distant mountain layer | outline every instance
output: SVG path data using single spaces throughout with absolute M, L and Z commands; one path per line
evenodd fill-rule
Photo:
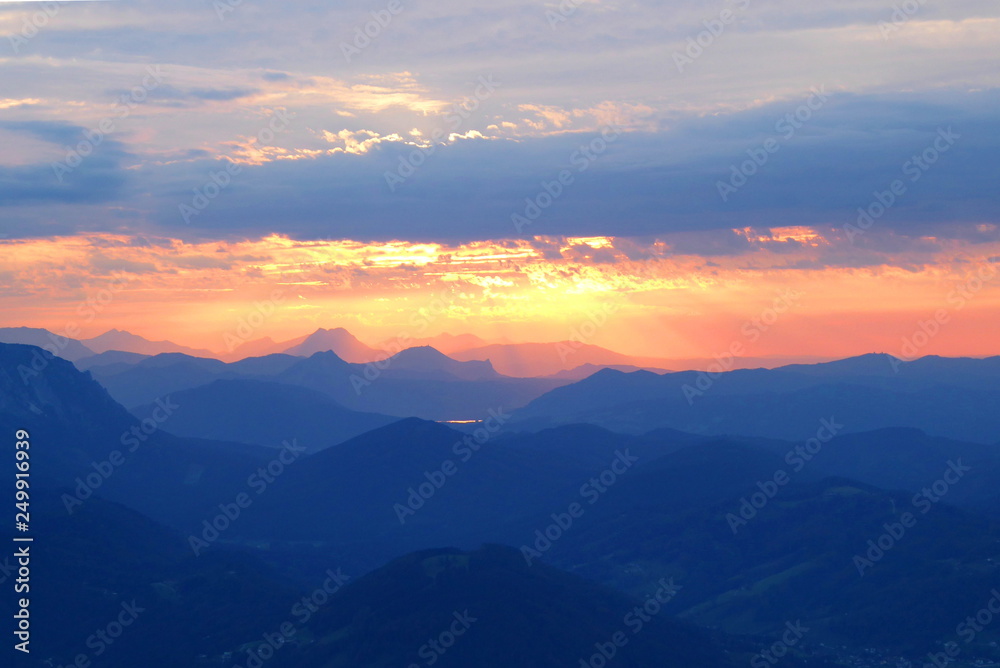
M 77 368 L 83 371 L 89 370 L 98 367 L 114 368 L 117 370 L 124 370 L 150 356 L 144 354 L 114 350 L 110 350 L 105 352 L 80 359 L 73 362 Z
M 308 357 L 320 352 L 333 351 L 341 358 L 353 363 L 366 363 L 384 357 L 382 353 L 371 348 L 361 342 L 346 330 L 342 328 L 331 329 L 320 329 L 307 337 L 302 342 L 281 351 L 285 354 L 303 357 Z
M 648 371 L 659 374 L 669 373 L 671 372 L 665 369 L 645 368 L 645 369 L 630 365 L 606 365 L 584 364 L 575 368 L 558 372 L 548 377 L 554 378 L 574 380 L 582 380 L 604 369 L 610 369 L 624 373 L 632 373 L 638 371 Z
M 983 443 L 1000 442 L 1000 413 L 993 408 L 1000 403 L 1000 357 L 981 360 L 927 357 L 907 363 L 885 355 L 869 355 L 829 363 L 713 373 L 691 371 L 659 375 L 642 371 L 627 374 L 611 370 L 604 370 L 579 382 L 553 390 L 517 412 L 511 427 L 532 430 L 562 424 L 589 423 L 624 432 L 643 433 L 663 426 L 698 434 L 730 434 L 804 440 L 816 434 L 819 419 L 833 417 L 843 425 L 842 434 L 892 427 L 915 427 L 936 435 Z
M 15 328 L 0 328 L 0 342 L 4 343 L 37 346 L 51 355 L 55 355 L 70 361 L 75 361 L 93 356 L 95 352 L 78 341 L 46 330 L 23 327 Z
M 39 350 L 29 346 L 0 344 L 0 432 L 10 434 L 26 429 L 36 447 L 32 459 L 32 484 L 69 489 L 67 510 L 73 510 L 95 494 L 124 503 L 156 520 L 176 526 L 200 523 L 198 516 L 216 506 L 219 494 L 234 493 L 246 486 L 246 478 L 271 457 L 269 450 L 255 446 L 175 437 L 166 432 L 176 404 L 166 394 L 149 412 L 138 417 L 129 414 L 89 374 L 78 371 L 70 362 L 56 357 L 37 370 L 31 366 Z
M 629 356 L 592 345 L 585 345 L 575 341 L 565 341 L 554 343 L 493 344 L 454 352 L 452 356 L 459 360 L 489 360 L 497 370 L 505 375 L 520 377 L 549 376 L 587 364 L 603 367 L 608 366 L 626 366 L 668 368 L 667 360 L 652 358 L 642 358 Z
M 321 328 L 310 334 L 283 341 L 276 341 L 269 337 L 247 340 L 233 338 L 220 341 L 221 352 L 192 348 L 169 341 L 152 341 L 125 331 L 114 329 L 94 338 L 70 343 L 72 349 L 66 349 L 66 338 L 41 329 L 16 328 L 0 331 L 0 341 L 43 345 L 51 341 L 60 341 L 59 350 L 65 350 L 64 358 L 78 361 L 86 356 L 77 343 L 93 353 L 117 351 L 152 356 L 165 353 L 181 353 L 196 357 L 213 358 L 228 362 L 278 354 L 307 357 L 319 352 L 333 352 L 346 361 L 359 364 L 386 359 L 406 348 L 431 347 L 459 361 L 490 361 L 502 375 L 517 377 L 552 377 L 583 378 L 583 370 L 607 368 L 652 370 L 660 373 L 665 369 L 703 369 L 711 367 L 716 359 L 668 359 L 628 355 L 572 340 L 547 343 L 490 343 L 472 334 L 455 335 L 444 333 L 431 337 L 389 339 L 374 348 L 366 345 L 344 328 Z M 790 362 L 782 358 L 760 358 L 745 357 L 734 360 L 734 368 L 772 368 Z M 799 355 L 795 360 L 811 359 Z
M 169 341 L 152 341 L 140 336 L 120 330 L 111 330 L 97 337 L 81 341 L 86 347 L 98 354 L 110 351 L 119 351 L 151 356 L 166 353 L 180 353 L 200 357 L 214 357 L 216 353 L 203 349 L 195 349 L 173 343 Z
M 495 655 L 513 666 L 579 665 L 584 637 L 620 629 L 633 601 L 544 568 L 552 564 L 644 601 L 665 578 L 679 585 L 649 642 L 668 637 L 679 653 L 651 662 L 635 634 L 620 660 L 658 666 L 676 656 L 685 665 L 749 664 L 753 656 L 726 636 L 711 639 L 668 620 L 675 613 L 694 623 L 773 642 L 791 621 L 809 628 L 808 644 L 928 652 L 955 633 L 955 624 L 983 607 L 1000 576 L 1000 456 L 992 446 L 959 442 L 904 429 L 844 434 L 829 416 L 815 421 L 814 442 L 690 435 L 667 429 L 632 436 L 581 423 L 533 433 L 500 432 L 501 412 L 469 434 L 420 419 L 399 420 L 310 455 L 234 443 L 176 437 L 166 432 L 181 403 L 169 395 L 146 415 L 131 416 L 91 378 L 60 358 L 26 376 L 21 370 L 40 352 L 30 346 L 0 345 L 0 433 L 28 430 L 32 444 L 32 489 L 55 491 L 39 529 L 64 531 L 68 542 L 45 541 L 77 584 L 66 590 L 76 604 L 105 615 L 126 596 L 148 596 L 160 607 L 148 617 L 150 629 L 176 629 L 213 615 L 224 620 L 178 643 L 177 651 L 208 653 L 203 662 L 244 659 L 262 620 L 273 621 L 259 606 L 282 595 L 281 580 L 252 557 L 257 553 L 310 592 L 341 566 L 353 581 L 332 604 L 303 624 L 299 638 L 274 659 L 274 666 L 408 665 L 437 624 L 466 605 L 495 606 L 494 629 L 523 634 L 524 648 L 481 630 L 483 662 Z M 992 383 L 990 361 L 953 366 L 932 358 L 912 371 L 912 384 L 946 371 L 959 389 Z M 168 537 L 133 513 L 105 511 L 99 497 L 120 503 L 203 541 L 198 560 L 179 558 Z M 140 362 L 147 375 L 186 364 L 208 373 L 237 366 L 167 354 Z M 878 359 L 860 359 L 813 371 L 813 375 L 866 375 L 873 386 L 896 377 L 879 374 Z M 191 400 L 229 404 L 239 419 L 239 391 L 257 401 L 257 388 L 244 381 L 226 399 L 226 383 Z M 278 357 L 247 361 L 280 375 L 309 360 Z M 971 660 L 998 638 L 989 628 L 962 649 Z M 331 353 L 320 353 L 323 371 L 356 368 Z M 369 580 L 360 578 L 386 562 L 416 551 Z M 81 640 L 75 634 L 60 644 L 59 657 Z M 456 665 L 478 665 L 456 650 Z M 690 634 L 707 653 L 701 655 L 684 639 Z M 82 500 L 67 513 L 64 494 Z M 174 665 L 195 665 L 170 650 Z M 484 543 L 508 545 L 511 549 L 477 549 Z M 266 403 L 250 403 L 246 410 L 266 412 Z M 655 387 L 662 376 L 637 374 Z M 273 614 L 285 616 L 296 598 Z M 93 626 L 89 610 L 78 624 Z M 803 383 L 801 374 L 780 382 Z M 518 654 L 528 647 L 544 656 Z
M 321 392 L 346 409 L 399 417 L 415 416 L 436 420 L 474 420 L 485 416 L 490 409 L 512 409 L 525 404 L 555 387 L 571 381 L 567 379 L 517 379 L 500 376 L 488 362 L 459 362 L 427 347 L 408 349 L 386 360 L 365 365 L 348 363 L 333 352 L 321 352 L 307 358 L 282 355 L 251 358 L 228 364 L 215 360 L 172 354 L 151 357 L 131 366 L 95 366 L 91 371 L 116 399 L 131 408 L 148 404 L 165 395 L 202 386 L 217 380 L 259 380 L 297 386 Z
M 396 417 L 352 411 L 342 407 L 325 394 L 308 388 L 255 380 L 216 380 L 206 385 L 173 393 L 170 398 L 177 407 L 164 429 L 179 436 L 248 443 L 277 448 L 287 439 L 293 437 L 310 453 L 335 445 L 371 430 L 398 421 Z M 150 414 L 157 405 L 153 403 L 133 409 L 133 414 L 140 417 Z
M 401 343 L 398 339 L 389 339 L 381 343 L 382 349 L 389 351 L 396 349 L 405 343 L 406 347 L 430 346 L 449 356 L 458 352 L 487 345 L 487 341 L 472 334 L 465 334 L 455 335 L 447 333 L 443 333 L 432 337 L 408 339 Z

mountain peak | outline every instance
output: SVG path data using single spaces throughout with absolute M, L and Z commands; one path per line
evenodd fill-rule
M 529 564 L 517 549 L 498 545 L 486 545 L 476 550 L 426 549 L 399 557 L 347 586 L 334 604 L 318 612 L 312 625 L 318 629 L 344 629 L 325 643 L 315 643 L 309 650 L 316 659 L 338 656 L 365 657 L 351 665 L 406 665 L 416 645 L 450 627 L 455 635 L 475 622 L 468 639 L 456 642 L 440 665 L 481 667 L 552 665 L 571 648 L 593 648 L 593 638 L 613 637 L 622 626 L 622 610 L 630 609 L 638 603 L 627 596 L 541 563 Z M 631 637 L 617 651 L 617 665 L 699 668 L 736 665 L 721 651 L 714 647 L 707 634 L 664 616 L 647 621 L 649 632 Z M 347 665 L 317 661 L 316 665 Z M 376 619 L 378 631 L 371 630 Z
M 402 371 L 439 371 L 454 377 L 466 380 L 479 380 L 500 377 L 489 360 L 458 361 L 431 346 L 424 345 L 409 348 L 398 353 L 389 360 L 389 370 Z
M 161 341 L 153 341 L 139 335 L 123 330 L 111 329 L 94 338 L 83 340 L 82 343 L 98 354 L 112 350 L 153 356 L 163 353 L 181 353 L 195 357 L 215 357 L 214 353 L 205 349 L 194 349 L 165 340 Z
M 55 354 L 64 359 L 74 362 L 91 356 L 97 352 L 79 341 L 55 334 L 46 329 L 23 327 L 16 327 L 12 328 L 0 328 L 0 343 L 34 346 L 41 348 Z
M 816 376 L 834 375 L 838 374 L 874 376 L 892 376 L 896 374 L 898 365 L 903 361 L 890 354 L 882 352 L 873 352 L 852 357 L 813 364 L 794 364 L 777 367 L 776 371 L 789 371 Z
M 443 359 L 454 360 L 430 345 L 422 345 L 405 349 L 394 356 L 393 359 L 431 359 L 438 360 Z
M 309 359 L 311 359 L 328 362 L 335 362 L 341 364 L 349 364 L 335 352 L 331 350 L 321 350 L 309 356 Z
M 341 327 L 331 329 L 319 328 L 299 343 L 283 351 L 286 354 L 305 357 L 309 357 L 319 352 L 333 351 L 341 358 L 351 363 L 366 363 L 383 356 L 379 352 L 369 347 L 363 343 L 347 330 Z

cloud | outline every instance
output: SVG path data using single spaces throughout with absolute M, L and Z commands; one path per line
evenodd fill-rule
M 220 21 L 209 2 L 137 3 L 73 3 L 29 43 L 20 57 L 3 59 L 1 118 L 4 130 L 32 134 L 55 150 L 71 146 L 107 116 L 117 94 L 139 84 L 149 63 L 162 63 L 166 79 L 62 185 L 51 178 L 48 160 L 1 167 L 4 234 L 29 235 L 52 232 L 149 230 L 167 236 L 210 239 L 259 238 L 275 232 L 302 239 L 332 237 L 453 242 L 535 236 L 614 236 L 618 238 L 693 233 L 676 241 L 678 251 L 738 254 L 755 245 L 730 230 L 806 227 L 840 229 L 898 177 L 904 162 L 927 147 L 940 127 L 952 127 L 964 137 L 857 242 L 858 249 L 921 238 L 978 240 L 992 235 L 975 227 L 997 221 L 1000 207 L 996 193 L 1000 72 L 993 65 L 1000 19 L 994 2 L 928 4 L 887 40 L 877 29 L 892 8 L 851 0 L 829 7 L 784 0 L 756 0 L 682 73 L 672 59 L 719 12 L 698 1 L 608 0 L 584 3 L 554 29 L 544 15 L 554 5 L 500 0 L 484 8 L 452 0 L 408 7 L 350 64 L 338 48 L 371 13 L 360 0 L 335 4 L 304 0 L 293 7 L 243 4 Z M 719 197 L 718 184 L 776 132 L 776 123 L 803 103 L 810 88 L 826 84 L 831 98 L 726 202 Z M 176 212 L 225 160 L 240 162 L 244 170 L 188 227 Z M 511 224 L 566 169 L 573 180 L 521 233 Z M 503 83 L 454 128 L 448 114 L 474 94 L 483 76 Z M 580 154 L 612 122 L 626 132 L 591 161 Z M 425 160 L 394 192 L 386 186 L 386 174 L 397 173 L 417 149 Z M 295 113 L 295 121 L 270 142 L 259 137 L 279 109 Z M 0 17 L 0 31 L 16 32 L 25 13 L 12 10 Z M 440 128 L 449 142 L 427 140 Z M 795 244 L 771 241 L 783 253 Z
M 226 102 L 254 96 L 260 93 L 260 89 L 248 88 L 193 88 L 185 90 L 181 90 L 170 85 L 164 84 L 147 93 L 150 100 L 168 104 L 172 102 L 180 103 L 185 102 Z M 128 90 L 108 90 L 108 96 L 117 97 L 130 94 Z
M 327 131 L 323 131 L 323 136 L 326 141 L 336 146 L 329 150 L 328 154 L 345 153 L 359 155 L 367 153 L 374 147 L 384 142 L 408 143 L 414 146 L 422 146 L 422 144 L 407 141 L 397 133 L 386 136 L 381 136 L 375 132 L 363 129 L 356 131 L 344 130 L 334 133 Z
M 11 166 L 0 166 L 0 207 L 16 205 L 33 205 L 50 206 L 54 204 L 107 203 L 121 197 L 127 180 L 125 164 L 132 157 L 123 144 L 109 137 L 89 134 L 85 128 L 61 122 L 35 121 L 22 121 L 16 122 L 0 121 L 0 130 L 29 135 L 58 148 L 68 147 L 66 162 L 56 169 L 52 163 Z M 68 159 L 72 153 L 76 160 Z
M 135 274 L 148 274 L 157 272 L 157 267 L 154 263 L 148 262 L 143 262 L 120 258 L 115 258 L 109 257 L 101 252 L 95 252 L 91 255 L 89 266 L 94 275 L 107 276 L 119 272 Z
M 34 217 L 66 217 L 53 202 L 114 202 L 119 213 L 132 212 L 167 235 L 226 238 L 284 233 L 296 238 L 397 239 L 464 241 L 545 235 L 635 237 L 688 231 L 805 226 L 843 228 L 895 181 L 904 180 L 907 190 L 874 226 L 907 237 L 992 238 L 996 229 L 976 227 L 1000 219 L 999 167 L 995 158 L 1000 146 L 1000 122 L 993 111 L 1000 102 L 1000 90 L 965 93 L 862 95 L 831 93 L 828 101 L 788 139 L 780 122 L 799 108 L 809 93 L 747 110 L 707 116 L 682 116 L 661 132 L 627 132 L 607 143 L 596 130 L 499 141 L 454 141 L 435 145 L 432 152 L 422 135 L 383 134 L 374 129 L 319 131 L 322 142 L 311 147 L 263 146 L 250 139 L 224 143 L 221 154 L 248 161 L 243 171 L 188 227 L 176 211 L 219 165 L 196 154 L 130 169 L 123 146 L 110 140 L 84 164 L 64 191 L 57 187 L 48 164 L 14 170 L 7 203 L 35 201 Z M 718 188 L 769 139 L 780 146 L 740 189 L 723 201 Z M 948 127 L 960 138 L 914 181 L 904 166 L 927 150 Z M 6 125 L 59 143 L 78 140 L 82 129 L 66 124 Z M 423 152 L 419 167 L 394 192 L 387 187 L 386 173 L 397 173 L 415 149 Z M 116 230 L 122 221 L 87 218 L 77 222 L 81 229 Z M 511 217 L 530 213 L 531 201 L 540 211 L 528 227 L 518 232 Z M 553 199 L 545 192 L 565 169 L 573 180 Z

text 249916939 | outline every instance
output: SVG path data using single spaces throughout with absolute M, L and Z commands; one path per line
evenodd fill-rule
M 14 635 L 16 639 L 15 650 L 30 654 L 30 597 L 30 544 L 34 539 L 29 535 L 30 523 L 30 436 L 26 430 L 17 430 L 15 434 L 15 488 L 14 492 L 15 512 L 15 527 L 18 533 L 13 539 L 14 547 L 14 557 L 17 567 L 17 576 L 14 581 L 14 593 L 17 598 Z

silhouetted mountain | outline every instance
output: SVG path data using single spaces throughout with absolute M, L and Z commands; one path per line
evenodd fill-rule
M 115 399 L 130 408 L 150 403 L 168 394 L 206 384 L 220 378 L 238 377 L 242 375 L 232 370 L 224 363 L 218 360 L 190 356 L 178 353 L 166 353 L 147 358 L 126 368 L 116 367 L 94 367 L 90 371 Z
M 649 437 L 623 437 L 590 427 L 572 426 L 533 435 L 497 437 L 464 463 L 455 455 L 456 432 L 437 425 L 408 419 L 318 454 L 284 477 L 236 531 L 253 540 L 267 535 L 287 542 L 311 540 L 353 545 L 352 556 L 366 555 L 370 563 L 401 549 L 421 549 L 442 541 L 465 548 L 485 541 L 538 547 L 539 534 L 575 501 L 585 509 L 538 557 L 638 596 L 643 582 L 671 576 L 685 586 L 683 610 L 696 621 L 740 633 L 763 634 L 778 632 L 787 620 L 800 618 L 818 629 L 814 642 L 862 640 L 865 644 L 923 651 L 926 645 L 914 645 L 910 628 L 920 628 L 928 643 L 946 633 L 959 612 L 988 589 L 996 574 L 1000 526 L 944 504 L 932 504 L 927 515 L 912 500 L 913 492 L 893 493 L 845 480 L 818 482 L 824 471 L 812 465 L 798 473 L 784 455 L 798 444 L 705 439 L 667 432 L 660 443 Z M 907 511 L 919 519 L 903 541 L 861 579 L 854 559 Z M 794 475 L 787 486 L 772 485 L 777 492 L 734 533 L 729 518 L 779 470 Z M 638 461 L 599 494 L 599 486 L 580 488 L 607 471 L 618 450 Z M 975 484 L 970 474 L 946 501 L 963 501 L 959 491 L 968 482 L 986 490 L 986 478 Z M 931 486 L 949 467 L 946 457 L 922 484 Z M 931 614 L 918 600 L 947 601 Z M 449 459 L 455 464 L 454 475 L 436 474 Z M 896 446 L 890 443 L 881 457 L 889 462 Z M 1000 482 L 994 467 L 991 480 L 994 490 Z M 886 598 L 907 602 L 885 606 Z M 900 463 L 906 464 L 906 452 L 897 452 Z M 937 454 L 961 454 L 960 447 Z
M 102 353 L 74 361 L 75 366 L 82 371 L 87 371 L 102 366 L 105 373 L 111 373 L 123 371 L 149 357 L 150 356 L 138 353 L 111 350 Z
M 584 364 L 569 370 L 561 371 L 550 376 L 552 378 L 574 380 L 581 380 L 590 376 L 604 369 L 610 369 L 624 373 L 632 373 L 638 371 L 645 371 L 659 374 L 670 373 L 670 371 L 663 369 L 653 369 L 649 368 L 645 369 L 630 365 L 606 365 Z
M 847 379 L 852 381 L 867 377 L 871 383 L 879 387 L 875 378 L 907 381 L 915 387 L 930 386 L 943 383 L 969 389 L 987 390 L 995 389 L 1000 378 L 1000 356 L 981 359 L 975 358 L 948 358 L 937 356 L 928 356 L 907 362 L 886 354 L 878 353 L 811 365 L 791 365 L 780 368 L 784 371 L 827 378 Z
M 307 388 L 254 380 L 217 380 L 207 385 L 174 393 L 171 400 L 178 405 L 165 428 L 175 435 L 255 444 L 276 448 L 292 433 L 307 452 L 313 452 L 335 445 L 373 429 L 395 422 L 399 418 L 351 411 L 342 407 L 325 394 Z M 155 409 L 155 403 L 132 410 L 135 416 L 145 416 Z
M 511 424 L 526 429 L 585 422 L 624 432 L 642 433 L 662 426 L 699 434 L 736 434 L 787 439 L 806 439 L 814 434 L 819 418 L 833 416 L 844 425 L 844 433 L 867 431 L 889 427 L 916 427 L 931 434 L 991 444 L 1000 432 L 1000 413 L 989 409 L 1000 401 L 1000 364 L 995 360 L 948 360 L 932 357 L 906 364 L 888 356 L 864 356 L 860 358 L 803 367 L 730 371 L 713 375 L 689 371 L 659 376 L 645 372 L 622 373 L 606 369 L 580 382 L 551 391 L 517 412 Z
M 340 668 L 422 665 L 493 668 L 577 668 L 619 633 L 626 641 L 621 648 L 615 647 L 614 666 L 630 667 L 722 668 L 737 665 L 706 633 L 671 619 L 665 611 L 640 624 L 633 611 L 643 603 L 543 565 L 528 566 L 517 551 L 499 546 L 488 546 L 473 552 L 434 550 L 407 555 L 345 587 L 332 604 L 318 612 L 309 627 L 317 640 L 299 651 L 301 664 Z M 666 591 L 663 584 L 648 582 L 649 594 Z M 428 644 L 443 633 L 455 635 L 441 643 Z
M 113 329 L 94 338 L 83 340 L 82 343 L 98 354 L 110 351 L 117 351 L 130 352 L 150 356 L 158 355 L 164 353 L 180 353 L 197 357 L 214 357 L 215 353 L 205 349 L 196 349 L 166 341 L 151 341 L 141 336 L 125 331 Z
M 427 548 L 444 543 L 471 547 L 496 536 L 496 529 L 523 515 L 526 508 L 547 507 L 561 500 L 585 470 L 587 457 L 581 456 L 582 463 L 523 449 L 500 448 L 492 442 L 477 443 L 475 439 L 439 424 L 409 418 L 359 436 L 339 446 L 312 455 L 302 465 L 289 470 L 235 531 L 255 541 L 265 536 L 283 540 L 333 540 L 370 546 L 369 568 L 404 551 Z M 429 481 L 428 473 L 437 483 L 429 500 L 411 496 L 411 491 Z M 446 459 L 452 461 L 458 474 L 438 473 Z M 621 439 L 608 433 L 608 444 Z
M 219 355 L 219 359 L 228 362 L 238 361 L 250 357 L 261 357 L 282 353 L 289 348 L 301 343 L 307 337 L 300 337 L 294 340 L 282 342 L 276 342 L 270 337 L 259 338 L 234 346 L 232 350 Z
M 266 377 L 275 376 L 290 368 L 302 360 L 301 358 L 283 354 L 273 354 L 262 357 L 250 357 L 228 364 L 227 369 L 236 373 L 252 377 Z
M 413 416 L 437 420 L 479 419 L 491 408 L 510 408 L 521 406 L 551 389 L 570 381 L 551 379 L 517 379 L 502 377 L 485 362 L 458 362 L 430 348 L 419 348 L 401 352 L 392 358 L 365 365 L 348 363 L 333 352 L 322 352 L 305 359 L 287 355 L 271 355 L 261 358 L 250 358 L 228 364 L 213 359 L 197 358 L 176 354 L 157 355 L 130 366 L 93 367 L 92 372 L 116 399 L 131 408 L 147 404 L 164 395 L 198 387 L 222 379 L 236 379 L 274 381 L 321 391 L 345 407 L 356 411 L 404 417 Z
M 136 563 L 143 579 L 133 582 L 93 566 L 94 580 L 71 570 L 84 586 L 67 591 L 107 615 L 99 600 L 120 605 L 120 598 L 106 593 L 143 591 L 196 608 L 192 615 L 160 629 L 187 629 L 201 613 L 241 615 L 226 611 L 258 584 L 265 592 L 282 589 L 280 581 L 254 561 L 232 556 L 231 546 L 263 554 L 278 571 L 306 585 L 332 566 L 362 575 L 398 555 L 448 544 L 467 550 L 485 543 L 501 543 L 537 553 L 493 549 L 456 557 L 483 560 L 463 581 L 445 558 L 437 580 L 413 579 L 413 570 L 440 556 L 414 555 L 375 579 L 382 593 L 358 589 L 372 607 L 331 606 L 275 657 L 271 666 L 381 665 L 425 643 L 427 629 L 411 621 L 453 612 L 453 592 L 494 602 L 504 619 L 519 624 L 524 616 L 563 621 L 548 632 L 554 651 L 578 637 L 571 630 L 595 622 L 570 616 L 548 594 L 546 582 L 518 585 L 520 568 L 531 574 L 542 560 L 644 600 L 650 584 L 671 577 L 682 588 L 675 607 L 687 620 L 733 633 L 773 636 L 796 619 L 810 629 L 809 644 L 892 648 L 916 652 L 955 632 L 955 622 L 980 609 L 999 576 L 1000 525 L 984 517 L 1000 516 L 1000 458 L 994 446 L 956 441 L 906 429 L 853 433 L 838 412 L 803 412 L 801 406 L 855 406 L 858 419 L 877 414 L 878 402 L 897 394 L 912 402 L 943 391 L 937 381 L 942 365 L 955 383 L 965 384 L 958 392 L 981 411 L 976 384 L 988 384 L 991 369 L 964 362 L 952 370 L 947 361 L 931 360 L 913 376 L 879 375 L 879 359 L 867 358 L 806 373 L 745 370 L 720 379 L 698 402 L 730 401 L 728 411 L 702 414 L 713 430 L 743 421 L 748 430 L 797 429 L 823 440 L 701 436 L 664 427 L 642 435 L 619 434 L 593 424 L 570 424 L 529 434 L 496 429 L 507 416 L 459 430 L 410 418 L 365 432 L 335 447 L 282 466 L 259 493 L 249 482 L 275 460 L 275 450 L 258 446 L 171 436 L 171 422 L 190 408 L 192 434 L 214 428 L 231 430 L 243 439 L 297 438 L 297 426 L 322 440 L 358 416 L 331 399 L 329 388 L 345 387 L 355 400 L 407 392 L 423 402 L 459 401 L 453 387 L 482 402 L 491 387 L 537 381 L 499 378 L 487 381 L 392 378 L 391 365 L 351 365 L 332 353 L 247 360 L 236 366 L 182 355 L 159 355 L 136 363 L 120 388 L 202 376 L 213 381 L 130 415 L 89 375 L 30 346 L 0 345 L 0 431 L 29 430 L 33 453 L 32 489 L 56 490 L 52 502 L 81 539 L 91 523 L 116 522 L 136 537 L 127 547 L 122 535 L 95 532 L 107 547 L 92 547 L 94 560 L 113 549 Z M 243 493 L 251 500 L 199 559 L 175 561 L 173 550 L 159 533 L 128 513 L 104 512 L 100 496 L 128 506 L 170 526 L 204 537 L 207 523 Z M 642 420 L 632 396 L 662 393 L 665 375 L 604 371 L 568 389 L 600 386 L 623 420 Z M 176 658 L 201 648 L 218 664 L 226 651 L 240 653 L 260 645 L 242 629 L 257 628 L 248 619 L 178 644 Z M 327 394 L 279 384 L 278 380 L 220 379 L 222 374 L 277 372 L 320 384 Z M 478 572 L 503 583 L 520 598 L 523 615 L 511 617 L 503 591 L 480 589 Z M 459 364 L 430 349 L 413 352 L 418 369 L 404 372 L 438 373 L 437 364 Z M 359 396 L 351 384 L 352 375 L 380 371 Z M 583 656 L 546 655 L 544 665 L 577 665 Z M 82 504 L 64 504 L 97 474 Z M 977 646 L 996 639 L 989 630 L 977 636 Z M 417 590 L 429 592 L 421 607 L 413 607 Z M 576 589 L 568 580 L 561 586 L 575 602 Z M 581 510 L 565 525 L 572 503 Z M 382 607 L 393 596 L 406 605 Z M 895 415 L 921 419 L 895 406 Z M 425 636 L 415 647 L 407 633 Z M 387 639 L 394 633 L 405 640 L 397 645 Z
M 455 335 L 447 333 L 443 333 L 436 336 L 424 338 L 417 338 L 408 340 L 407 344 L 412 347 L 429 346 L 434 348 L 449 356 L 458 352 L 487 345 L 487 341 L 473 334 L 465 334 Z M 384 349 L 391 350 L 394 345 L 398 345 L 397 340 L 390 339 L 382 343 Z
M 967 443 L 928 435 L 920 430 L 908 429 L 889 429 L 839 436 L 824 444 L 821 453 L 808 462 L 810 472 L 817 475 L 850 479 L 884 489 L 918 492 L 937 480 L 950 461 L 961 462 L 971 468 L 962 478 L 962 483 L 949 491 L 948 504 L 1000 518 L 1000 450 L 994 445 Z M 779 454 L 786 454 L 794 444 L 779 442 L 759 441 L 759 446 Z
M 471 420 L 483 418 L 490 409 L 506 409 L 524 405 L 534 398 L 566 381 L 546 379 L 517 379 L 498 376 L 487 366 L 481 364 L 459 363 L 435 351 L 425 349 L 412 355 L 406 351 L 383 362 L 366 365 L 351 365 L 330 352 L 317 354 L 300 362 L 275 377 L 276 381 L 309 387 L 326 393 L 349 409 L 404 417 L 413 416 L 435 420 Z M 455 374 L 481 378 L 477 380 L 465 380 Z
M 458 351 L 452 355 L 457 360 L 489 360 L 498 371 L 504 375 L 518 377 L 533 377 L 548 376 L 573 369 L 583 364 L 592 364 L 598 366 L 629 366 L 662 368 L 668 366 L 667 361 L 662 359 L 633 357 L 592 345 L 569 341 L 551 343 L 494 344 Z
M 31 577 L 32 656 L 37 662 L 16 665 L 75 665 L 77 655 L 88 655 L 91 665 L 112 668 L 199 666 L 198 657 L 218 655 L 264 636 L 287 619 L 292 605 L 303 595 L 298 588 L 282 581 L 257 558 L 220 548 L 196 558 L 180 536 L 133 511 L 99 498 L 92 498 L 72 515 L 66 513 L 58 491 L 35 490 L 31 498 L 35 542 L 32 546 Z M 0 610 L 8 614 L 13 597 L 0 598 Z M 109 630 L 109 623 L 124 626 L 123 631 Z
M 80 372 L 68 361 L 54 357 L 44 369 L 21 376 L 41 351 L 30 346 L 0 344 L 0 427 L 6 434 L 27 429 L 33 442 L 32 485 L 69 488 L 67 511 L 74 511 L 96 494 L 125 504 L 161 522 L 180 527 L 200 524 L 200 517 L 247 486 L 247 477 L 274 456 L 268 449 L 197 439 L 180 439 L 165 432 L 176 405 L 169 396 L 162 397 L 153 413 L 134 418 L 85 372 Z
M 332 564 L 316 582 L 295 586 L 253 556 L 218 547 L 195 558 L 179 536 L 124 507 L 97 498 L 72 516 L 64 514 L 58 494 L 42 491 L 35 496 L 36 519 L 45 548 L 32 561 L 34 581 L 46 583 L 32 597 L 34 649 L 56 665 L 71 665 L 78 654 L 93 654 L 94 665 L 118 668 L 247 664 L 270 642 L 279 649 L 267 663 L 278 667 L 393 666 L 429 661 L 441 666 L 574 666 L 607 648 L 616 634 L 628 640 L 615 650 L 615 666 L 731 666 L 755 649 L 750 645 L 672 619 L 682 589 L 666 579 L 646 583 L 646 593 L 664 600 L 653 617 L 635 612 L 646 600 L 632 598 L 539 563 L 528 566 L 517 549 L 489 545 L 468 554 L 448 548 L 406 555 L 360 578 Z M 126 632 L 95 633 L 108 627 L 108 620 L 120 621 Z M 439 645 L 428 642 L 444 633 L 452 634 Z M 6 612 L 11 601 L 5 598 L 0 607 Z M 285 629 L 287 640 L 274 642 Z
M 14 328 L 0 328 L 0 343 L 29 345 L 39 347 L 50 353 L 71 361 L 76 361 L 94 355 L 94 351 L 87 347 L 79 341 L 42 329 L 22 327 Z
M 443 380 L 489 380 L 501 378 L 489 362 L 471 361 L 465 362 L 457 361 L 428 346 L 407 348 L 380 364 L 385 366 L 383 375 L 396 378 L 433 378 Z
M 749 477 L 742 492 L 724 501 L 680 508 L 656 503 L 649 490 L 671 484 L 661 476 L 669 467 L 639 469 L 631 481 L 615 488 L 544 556 L 554 564 L 628 591 L 649 577 L 672 576 L 685 587 L 683 618 L 742 634 L 778 632 L 788 620 L 801 620 L 810 630 L 810 641 L 926 652 L 954 634 L 956 622 L 981 607 L 1000 572 L 997 561 L 1000 526 L 941 503 L 914 504 L 911 494 L 885 492 L 850 481 L 831 479 L 821 483 L 790 483 L 759 509 L 742 510 L 745 501 L 762 490 L 755 483 L 769 478 Z M 746 512 L 747 521 L 731 529 L 740 512 Z M 909 513 L 908 527 L 903 527 L 904 513 Z
M 306 337 L 303 341 L 284 350 L 285 354 L 303 357 L 308 357 L 320 352 L 333 352 L 343 359 L 355 363 L 366 363 L 385 356 L 384 354 L 365 345 L 344 328 L 329 329 L 321 329 Z

